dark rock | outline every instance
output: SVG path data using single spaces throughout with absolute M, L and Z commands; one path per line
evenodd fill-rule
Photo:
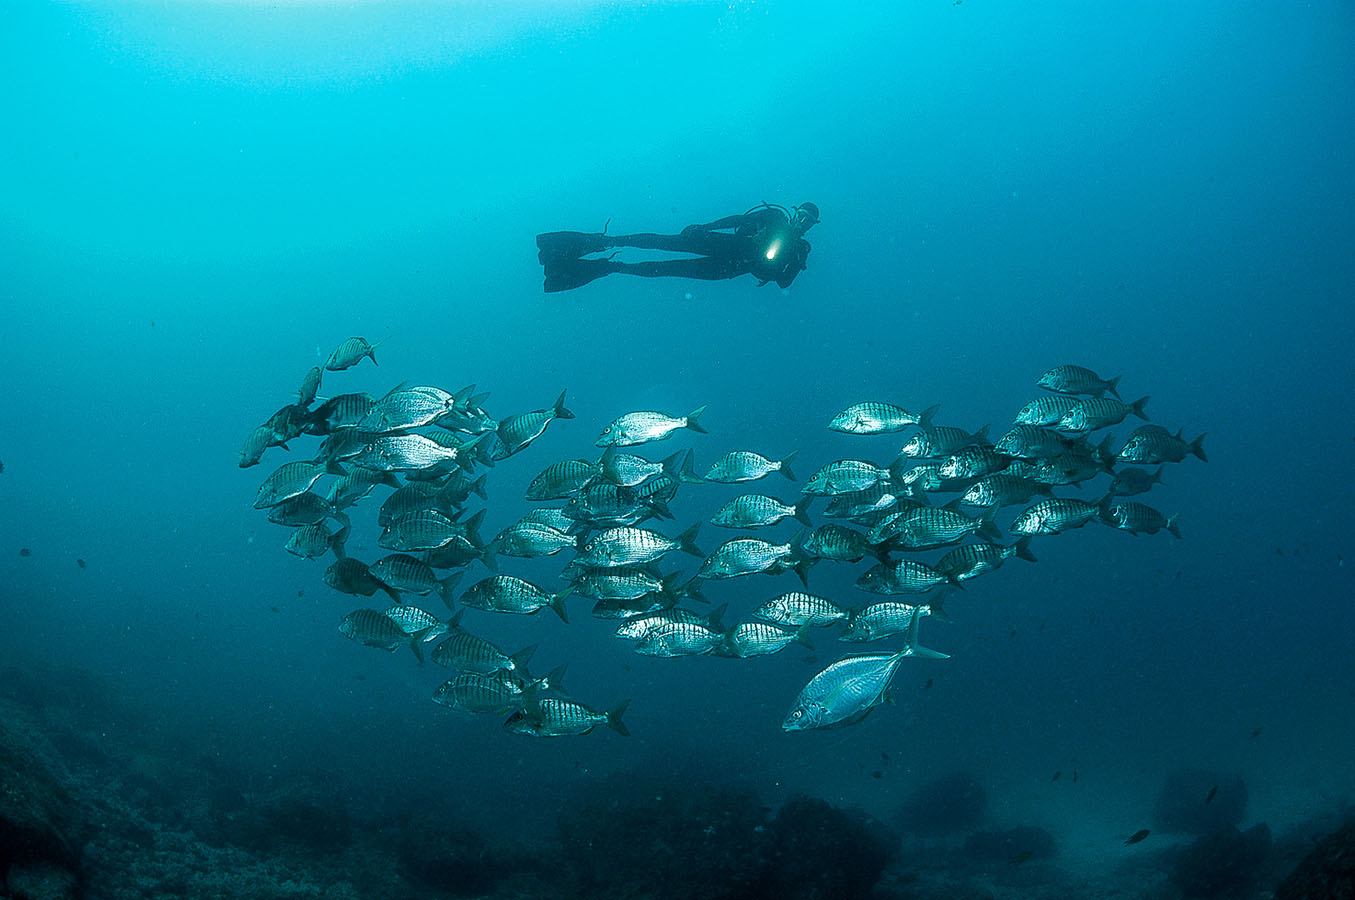
M 869 897 L 898 846 L 898 837 L 863 814 L 836 808 L 821 800 L 797 796 L 783 806 L 767 829 L 771 844 L 767 851 L 768 870 L 760 896 L 783 898 L 840 898 L 844 900 Z
M 988 861 L 1023 862 L 1029 859 L 1048 859 L 1056 854 L 1056 844 L 1052 834 L 1043 828 L 1031 826 L 1022 826 L 1009 829 L 989 830 L 972 833 L 966 839 L 963 846 L 963 854 L 971 858 Z
M 472 830 L 441 822 L 425 822 L 422 827 L 402 828 L 397 855 L 407 874 L 424 885 L 456 897 L 490 894 L 504 873 L 503 868 L 487 852 L 484 839 Z
M 1275 891 L 1275 900 L 1355 900 L 1355 819 L 1319 842 Z
M 923 785 L 904 802 L 898 811 L 897 822 L 907 832 L 928 832 L 965 831 L 974 829 L 982 824 L 987 810 L 986 791 L 978 781 L 966 773 L 956 772 Z
M 219 828 L 219 835 L 237 846 L 270 855 L 286 845 L 320 853 L 342 852 L 352 843 L 353 819 L 340 798 L 326 791 L 308 778 L 282 779 L 266 791 L 249 797 L 247 807 L 225 812 Z
M 0 885 L 8 877 L 12 895 L 37 898 L 74 896 L 77 889 L 74 874 L 78 871 L 79 855 L 69 834 L 73 826 L 73 806 L 67 790 L 54 770 L 59 767 L 46 743 L 13 726 L 0 722 Z M 64 894 L 48 888 L 58 882 L 69 885 Z
M 1166 832 L 1183 832 L 1200 835 L 1237 827 L 1243 820 L 1248 797 L 1246 787 L 1240 776 L 1196 769 L 1177 772 L 1168 777 L 1158 798 L 1154 814 L 1154 830 Z
M 1251 886 L 1260 870 L 1271 847 L 1271 834 L 1268 826 L 1260 824 L 1242 833 L 1230 826 L 1199 838 L 1181 851 L 1176 860 L 1171 879 L 1186 899 L 1201 900 L 1238 895 Z

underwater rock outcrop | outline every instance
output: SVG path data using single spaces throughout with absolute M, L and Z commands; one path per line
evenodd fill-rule
M 987 812 L 988 804 L 986 789 L 972 776 L 963 772 L 955 772 L 924 784 L 916 790 L 899 808 L 896 821 L 900 827 L 909 832 L 952 832 L 974 830 L 982 825 Z
M 55 770 L 59 767 L 45 743 L 0 719 L 0 885 L 8 885 L 7 896 L 29 900 L 64 900 L 80 896 L 79 853 L 70 833 L 74 826 L 73 805 L 67 789 Z
M 1318 842 L 1316 846 L 1278 887 L 1274 895 L 1275 900 L 1355 900 L 1355 820 L 1351 820 L 1342 827 Z
M 1200 769 L 1178 771 L 1168 776 L 1159 795 L 1154 812 L 1154 830 L 1166 832 L 1182 832 L 1198 835 L 1210 834 L 1223 829 L 1236 828 L 1243 820 L 1248 798 L 1247 788 L 1240 776 Z
M 1187 900 L 1210 900 L 1214 898 L 1238 896 L 1254 883 L 1271 848 L 1272 840 L 1269 827 L 1263 823 L 1242 832 L 1233 827 L 1224 828 L 1199 838 L 1181 850 L 1176 860 L 1171 879 Z
M 965 840 L 962 851 L 965 856 L 975 860 L 990 861 L 1000 861 L 1015 865 L 1031 860 L 1052 858 L 1056 853 L 1056 844 L 1053 835 L 1043 828 L 1032 826 L 1019 826 L 1013 828 L 978 831 L 971 834 Z
M 859 813 L 837 808 L 820 799 L 795 796 L 781 808 L 768 827 L 769 844 L 766 849 L 767 875 L 762 896 L 781 898 L 841 898 L 868 898 L 898 847 L 898 838 L 881 824 Z

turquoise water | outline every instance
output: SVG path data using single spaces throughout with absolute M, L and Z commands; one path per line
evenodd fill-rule
M 588 776 L 639 770 L 754 784 L 770 802 L 801 792 L 886 817 L 921 782 L 955 768 L 976 772 L 1012 819 L 1040 821 L 1091 860 L 1143 824 L 1164 774 L 1191 763 L 1242 773 L 1252 790 L 1248 821 L 1297 822 L 1352 792 L 1349 539 L 1354 165 L 1352 12 L 1346 4 L 1150 4 L 1110 11 L 1077 4 L 558 3 L 22 3 L 0 35 L 0 268 L 3 405 L 0 546 L 7 600 L 0 648 L 20 664 L 86 666 L 195 747 L 261 771 L 318 773 L 358 795 L 427 799 L 488 829 L 551 829 L 556 799 Z M 477 383 L 497 417 L 548 405 L 565 388 L 575 415 L 490 474 L 487 535 L 524 513 L 523 489 L 552 460 L 591 455 L 601 427 L 626 410 L 707 408 L 704 435 L 680 435 L 653 457 L 692 446 L 699 471 L 728 449 L 797 454 L 800 479 L 831 458 L 892 458 L 897 440 L 833 435 L 824 426 L 847 403 L 880 398 L 917 410 L 940 402 L 944 423 L 1001 432 L 1050 366 L 1076 362 L 1122 378 L 1125 399 L 1149 395 L 1152 421 L 1207 437 L 1208 460 L 1172 464 L 1148 501 L 1180 517 L 1184 538 L 1127 535 L 1096 525 L 1038 543 L 1038 565 L 1012 561 L 951 601 L 952 624 L 924 622 L 924 642 L 953 658 L 902 667 L 892 704 L 849 731 L 786 735 L 778 727 L 799 688 L 842 649 L 829 632 L 770 659 L 641 659 L 577 605 L 569 622 L 478 615 L 484 633 L 512 649 L 538 642 L 541 671 L 568 661 L 572 695 L 601 708 L 630 697 L 629 741 L 610 733 L 536 742 L 428 702 L 445 673 L 344 641 L 336 623 L 361 603 L 320 583 L 324 566 L 283 553 L 286 532 L 249 507 L 259 480 L 290 455 L 271 449 L 258 469 L 236 469 L 238 445 L 348 335 L 386 340 L 372 364 L 328 375 L 321 393 Z M 756 205 L 811 200 L 822 210 L 807 268 L 786 292 L 745 278 L 715 283 L 611 277 L 566 294 L 544 295 L 533 235 L 549 230 L 674 231 Z M 795 577 L 721 583 L 708 592 L 737 619 Z M 856 568 L 821 563 L 810 586 L 853 603 Z M 733 492 L 692 490 L 674 504 L 681 525 L 706 517 Z M 349 550 L 370 561 L 380 554 L 369 518 Z M 547 583 L 559 561 L 531 561 L 512 571 Z M 708 553 L 724 536 L 707 524 L 699 542 Z

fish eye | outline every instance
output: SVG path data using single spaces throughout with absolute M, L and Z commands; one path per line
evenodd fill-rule
M 792 717 L 797 719 L 803 716 L 803 710 L 796 710 Z

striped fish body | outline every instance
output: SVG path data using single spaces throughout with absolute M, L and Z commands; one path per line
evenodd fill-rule
M 587 566 L 606 567 L 634 566 L 656 561 L 671 550 L 682 549 L 692 553 L 693 548 L 687 540 L 695 534 L 696 525 L 677 540 L 671 539 L 661 534 L 645 529 L 624 526 L 605 530 L 587 542 L 578 558 L 579 563 Z
M 549 606 L 564 618 L 560 595 L 550 595 L 535 585 L 514 576 L 504 575 L 495 575 L 474 584 L 460 597 L 462 604 L 468 607 L 489 611 L 527 615 Z
M 541 737 L 579 735 L 586 734 L 599 725 L 606 725 L 623 735 L 629 734 L 620 720 L 627 704 L 623 703 L 608 712 L 598 712 L 578 702 L 554 697 L 542 697 L 512 715 L 504 725 L 509 732 Z
M 674 601 L 671 596 L 663 593 L 651 593 L 632 599 L 598 598 L 589 614 L 596 618 L 607 620 L 619 620 L 628 619 L 637 615 L 650 614 L 664 609 Z
M 849 518 L 854 519 L 867 514 L 891 509 L 901 500 L 891 489 L 889 483 L 881 482 L 861 492 L 840 494 L 829 498 L 822 514 L 829 518 Z
M 423 554 L 425 562 L 436 569 L 463 568 L 478 559 L 484 560 L 486 556 L 485 548 L 472 541 L 464 534 L 454 534 L 446 544 L 428 550 Z
M 1011 527 L 1012 533 L 1029 535 L 1042 534 L 1057 534 L 1083 525 L 1098 518 L 1100 509 L 1094 504 L 1072 498 L 1052 498 L 1035 503 L 1018 515 Z
M 341 343 L 331 354 L 325 365 L 326 370 L 339 371 L 350 368 L 358 363 L 364 358 L 370 357 L 373 363 L 377 364 L 374 354 L 375 346 L 362 337 L 350 337 Z
M 920 492 L 927 492 L 940 491 L 946 486 L 947 480 L 941 473 L 943 462 L 931 462 L 913 466 L 899 473 L 896 484 L 901 488 L 906 489 L 909 494 L 915 496 Z
M 637 568 L 584 571 L 573 583 L 574 592 L 600 600 L 634 600 L 664 590 L 665 585 L 662 579 L 646 570 Z
M 488 640 L 461 630 L 454 629 L 434 649 L 431 655 L 434 662 L 446 667 L 479 674 L 490 674 L 501 671 L 514 672 L 519 669 L 519 660 L 525 663 L 525 657 L 530 656 L 530 648 L 512 658 Z
M 635 652 L 642 655 L 663 658 L 706 655 L 713 653 L 723 643 L 723 634 L 700 623 L 684 622 L 671 622 L 650 629 L 634 648 Z
M 398 482 L 391 476 L 358 467 L 354 467 L 347 475 L 337 479 L 331 487 L 325 498 L 337 511 L 353 505 L 367 497 L 377 484 L 386 484 L 392 487 L 398 487 Z
M 1049 370 L 1038 380 L 1037 385 L 1053 392 L 1072 395 L 1087 395 L 1101 398 L 1107 391 L 1118 398 L 1117 388 L 1119 377 L 1107 380 L 1100 377 L 1096 372 L 1084 367 L 1072 365 L 1062 365 Z
M 724 635 L 723 644 L 716 650 L 722 655 L 743 658 L 775 654 L 797 640 L 804 642 L 801 631 L 765 622 L 747 622 L 738 624 Z
M 753 614 L 757 618 L 773 623 L 797 628 L 804 625 L 825 626 L 848 618 L 848 612 L 827 598 L 799 591 L 791 591 L 778 596 L 761 605 Z
M 545 525 L 519 522 L 499 533 L 491 544 L 493 552 L 508 556 L 527 558 L 539 558 L 553 555 L 567 548 L 575 548 L 578 544 L 577 538 Z
M 872 593 L 883 594 L 912 594 L 925 593 L 950 581 L 946 575 L 918 561 L 907 559 L 901 559 L 875 565 L 860 576 L 854 585 L 858 588 Z
M 881 601 L 854 612 L 848 622 L 847 628 L 840 636 L 840 640 L 850 642 L 865 642 L 877 640 L 907 632 L 911 626 L 915 615 L 929 615 L 932 609 L 926 604 L 920 605 L 897 601 Z
M 1143 410 L 1149 398 L 1145 396 L 1131 404 L 1127 404 L 1115 399 L 1107 398 L 1086 398 L 1081 400 L 1061 418 L 1057 426 L 1062 431 L 1073 433 L 1086 433 L 1119 424 L 1131 413 L 1143 419 L 1147 418 Z
M 715 550 L 702 564 L 696 577 L 706 579 L 727 578 L 769 571 L 793 559 L 792 544 L 777 544 L 753 538 L 741 537 L 728 541 Z
M 325 465 L 304 461 L 297 461 L 285 464 L 275 470 L 268 477 L 259 488 L 253 505 L 256 510 L 275 506 L 306 491 L 323 475 L 329 471 Z
M 977 432 L 970 433 L 964 429 L 948 426 L 925 426 L 919 428 L 901 448 L 899 457 L 913 459 L 938 458 L 950 455 L 965 447 L 986 442 L 989 427 L 985 426 Z
M 942 463 L 938 473 L 945 479 L 975 479 L 1004 470 L 1011 461 L 1011 457 L 992 448 L 977 446 L 962 449 L 948 457 Z
M 314 366 L 303 377 L 297 392 L 298 396 L 297 406 L 309 407 L 315 400 L 321 385 L 323 370 L 320 366 Z
M 360 609 L 346 615 L 338 628 L 342 634 L 367 646 L 393 651 L 410 642 L 410 638 L 398 624 L 382 612 L 371 609 Z
M 860 532 L 842 525 L 830 523 L 815 528 L 802 543 L 802 550 L 807 555 L 819 558 L 843 562 L 858 562 L 867 555 L 875 554 L 875 549 L 866 536 Z
M 637 455 L 620 452 L 615 446 L 609 446 L 603 454 L 598 464 L 598 469 L 602 478 L 614 484 L 629 487 L 636 487 L 651 478 L 666 472 L 676 472 L 676 466 L 680 462 L 682 453 L 675 454 L 660 462 L 653 462 Z
M 450 628 L 432 614 L 415 606 L 402 604 L 391 607 L 385 611 L 386 615 L 400 627 L 407 635 L 416 636 L 422 641 L 427 641 L 446 633 Z
M 266 449 L 273 445 L 272 438 L 272 430 L 267 426 L 259 426 L 251 431 L 240 451 L 239 468 L 246 468 L 257 465 Z
M 803 493 L 811 495 L 838 495 L 865 491 L 879 484 L 888 483 L 889 472 L 868 462 L 857 460 L 838 460 L 825 465 L 816 472 L 804 486 Z
M 1017 415 L 1013 423 L 1037 426 L 1054 426 L 1079 402 L 1075 396 L 1054 394 L 1037 398 L 1028 403 Z
M 468 713 L 504 715 L 520 709 L 523 704 L 523 692 L 521 686 L 515 679 L 504 677 L 505 672 L 490 674 L 462 673 L 443 683 L 433 693 L 434 702 Z
M 802 517 L 804 512 L 798 507 L 784 504 L 772 497 L 758 494 L 750 494 L 738 497 L 721 507 L 712 517 L 710 521 L 715 525 L 732 528 L 747 528 L 773 525 L 788 517 Z
M 358 429 L 371 434 L 383 434 L 428 425 L 453 408 L 453 397 L 437 389 L 414 388 L 395 390 L 376 401 L 358 424 Z
M 527 413 L 509 417 L 498 423 L 497 434 L 502 445 L 493 454 L 493 459 L 502 459 L 515 454 L 524 449 L 544 432 L 549 423 L 556 419 L 572 419 L 575 415 L 563 406 L 566 392 L 562 392 L 552 408 L 535 410 Z
M 1179 432 L 1174 436 L 1161 426 L 1149 425 L 1136 428 L 1118 455 L 1118 461 L 1137 464 L 1152 464 L 1183 461 L 1187 455 L 1194 455 L 1203 461 L 1207 461 L 1202 446 L 1203 435 L 1188 443 Z
M 852 405 L 836 415 L 827 426 L 831 430 L 849 434 L 866 435 L 898 432 L 910 426 L 927 423 L 938 407 L 933 407 L 921 414 L 914 414 L 896 405 L 878 401 L 869 401 Z
M 598 465 L 587 460 L 578 459 L 556 462 L 549 466 L 533 479 L 526 492 L 526 499 L 535 501 L 563 499 L 579 492 L 592 479 L 598 475 Z
M 459 525 L 437 510 L 424 509 L 415 511 L 390 524 L 378 539 L 378 545 L 384 548 L 397 551 L 431 550 L 444 546 L 457 537 L 465 534 L 464 526 Z
M 760 479 L 774 472 L 780 472 L 790 480 L 795 481 L 793 473 L 788 469 L 788 463 L 795 456 L 793 452 L 777 462 L 752 451 L 732 451 L 713 463 L 704 477 L 705 480 L 721 483 L 738 483 Z
M 957 581 L 965 581 L 999 568 L 1010 556 L 1019 555 L 1033 562 L 1034 557 L 1028 550 L 1028 538 L 1024 538 L 1015 546 L 1008 547 L 1002 545 L 984 542 L 965 545 L 954 549 L 945 555 L 936 565 L 937 570 L 947 574 Z
M 308 416 L 307 432 L 327 435 L 346 428 L 355 428 L 370 410 L 377 399 L 364 392 L 337 395 L 323 402 Z
M 891 542 L 900 547 L 911 550 L 931 549 L 959 542 L 969 535 L 984 531 L 991 531 L 996 536 L 989 518 L 971 518 L 954 510 L 945 508 L 923 507 L 908 511 L 890 526 L 894 533 Z
M 857 720 L 883 701 L 885 692 L 899 665 L 907 654 L 907 650 L 896 653 L 871 653 L 850 655 L 833 663 L 813 678 L 800 693 L 793 708 L 783 723 L 783 729 L 789 731 L 807 730 Z
M 564 508 L 552 507 L 540 507 L 530 510 L 519 519 L 519 524 L 533 524 L 548 527 L 558 531 L 567 533 L 578 524 L 576 520 L 566 514 Z
M 660 475 L 635 488 L 637 499 L 642 503 L 657 508 L 662 508 L 675 497 L 678 489 L 682 482 L 666 475 Z
M 352 428 L 344 428 L 327 435 L 322 442 L 313 461 L 318 463 L 327 462 L 339 462 L 351 460 L 364 451 L 371 436 Z
M 338 533 L 333 532 L 324 522 L 295 529 L 285 546 L 286 550 L 301 558 L 312 559 L 322 556 L 332 550 L 339 557 L 343 556 L 343 540 L 340 535 L 346 536 L 346 528 Z
M 329 518 L 345 521 L 347 517 L 336 510 L 326 499 L 311 491 L 305 491 L 270 508 L 268 518 L 273 523 L 292 527 L 317 524 Z
M 384 528 L 403 518 L 419 511 L 434 509 L 437 505 L 438 486 L 429 482 L 417 482 L 401 486 L 387 497 L 378 510 L 377 523 Z
M 1156 472 L 1150 473 L 1143 469 L 1135 468 L 1127 468 L 1116 472 L 1109 491 L 1112 496 L 1131 496 L 1146 493 L 1155 484 L 1161 483 L 1162 468 L 1160 465 Z
M 1006 506 L 1027 503 L 1037 494 L 1050 494 L 1050 485 L 1033 478 L 1003 472 L 986 476 L 971 486 L 961 498 L 960 503 L 970 506 L 995 509 Z
M 1176 525 L 1177 516 L 1167 517 L 1157 510 L 1145 504 L 1134 502 L 1123 501 L 1115 503 L 1108 503 L 1102 513 L 1102 520 L 1116 528 L 1135 534 L 1145 533 L 1153 535 L 1164 528 L 1177 537 L 1181 536 Z
M 994 450 L 1013 458 L 1032 460 L 1055 458 L 1068 451 L 1068 441 L 1056 432 L 1040 426 L 1026 425 L 1015 425 L 996 442 Z
M 446 447 L 434 440 L 421 434 L 397 434 L 383 436 L 370 441 L 352 460 L 354 465 L 378 471 L 416 471 L 458 461 L 463 456 L 459 447 Z
M 615 637 L 638 641 L 643 639 L 651 630 L 662 628 L 681 623 L 710 625 L 709 619 L 691 611 L 675 607 L 637 614 L 627 618 L 615 631 Z
M 379 590 L 384 592 L 399 603 L 399 593 L 372 576 L 366 565 L 357 559 L 349 558 L 340 558 L 329 566 L 323 576 L 324 582 L 331 587 L 345 593 L 364 596 L 371 596 Z
M 310 415 L 305 406 L 298 404 L 291 404 L 278 409 L 263 426 L 270 431 L 270 444 L 282 445 L 303 433 Z
M 567 515 L 577 521 L 600 525 L 604 523 L 632 525 L 654 515 L 655 509 L 641 500 L 641 496 L 636 489 L 617 485 L 603 481 L 595 481 L 588 484 L 569 499 L 564 508 Z
M 421 595 L 442 589 L 434 570 L 426 562 L 405 554 L 397 553 L 385 556 L 370 566 L 371 574 L 384 583 L 398 590 L 407 591 Z
M 704 434 L 706 430 L 698 424 L 697 419 L 706 410 L 703 405 L 684 417 L 672 417 L 658 411 L 635 411 L 619 417 L 607 426 L 596 441 L 596 446 L 630 446 L 667 439 L 677 430 L 688 429 Z

